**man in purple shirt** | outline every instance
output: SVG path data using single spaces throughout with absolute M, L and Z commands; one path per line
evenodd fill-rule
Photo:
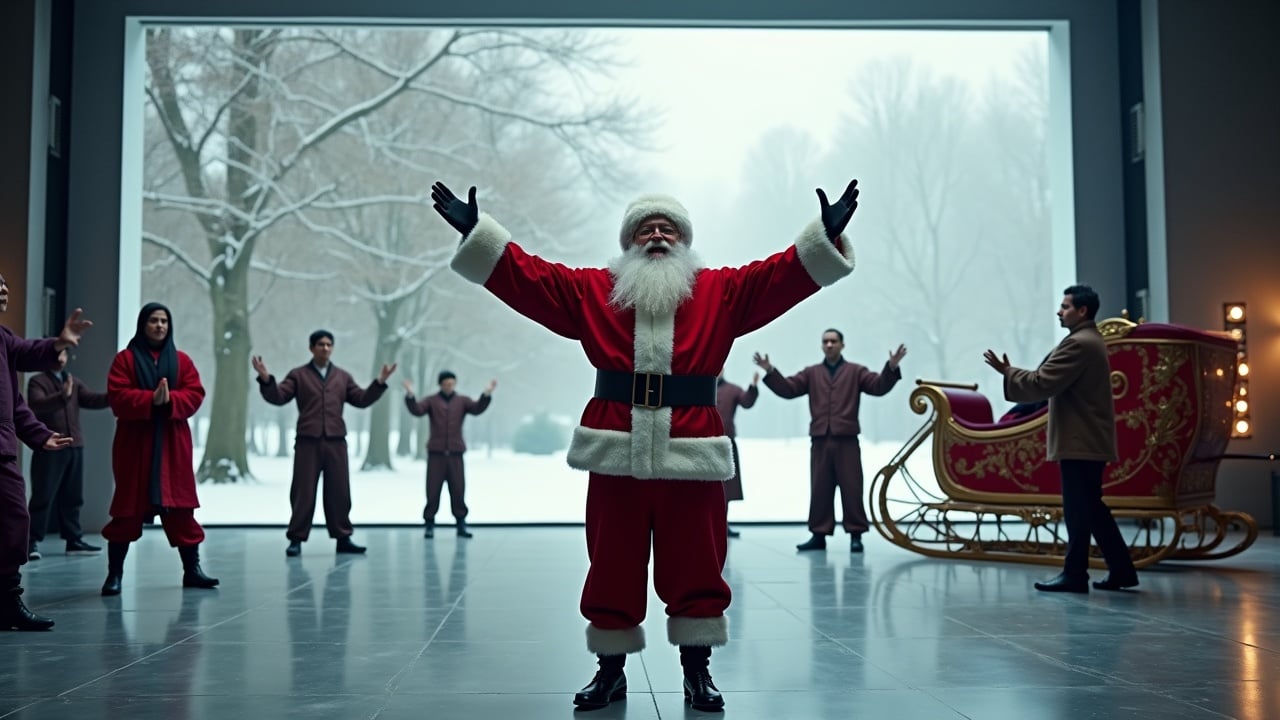
M 842 332 L 829 328 L 822 335 L 823 362 L 807 367 L 792 377 L 783 377 L 769 361 L 768 355 L 755 354 L 755 362 L 766 372 L 763 383 L 779 396 L 786 399 L 808 395 L 811 415 L 811 486 L 809 527 L 813 537 L 797 546 L 798 551 L 826 550 L 825 536 L 833 535 L 836 521 L 834 500 L 837 486 L 840 490 L 843 509 L 843 527 L 851 536 L 850 552 L 858 553 L 864 551 L 860 536 L 870 528 L 863 501 L 863 474 L 859 441 L 860 425 L 858 418 L 861 394 L 880 396 L 887 394 L 901 377 L 898 365 L 908 350 L 902 344 L 893 352 L 879 374 L 860 364 L 847 362 L 842 355 L 844 344 Z
M 21 394 L 17 373 L 49 370 L 57 367 L 59 351 L 77 345 L 81 335 L 92 323 L 81 318 L 82 311 L 77 308 L 67 321 L 59 337 L 33 341 L 20 338 L 0 324 L 0 630 L 49 630 L 54 621 L 32 614 L 23 601 L 20 568 L 28 559 L 29 519 L 25 482 L 19 464 L 19 439 L 33 449 L 55 450 L 72 445 L 72 438 L 53 432 L 40 422 L 26 404 Z M 0 314 L 8 310 L 9 288 L 4 277 L 0 274 Z

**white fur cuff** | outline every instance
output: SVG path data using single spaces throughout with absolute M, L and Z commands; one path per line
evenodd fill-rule
M 590 652 L 601 655 L 617 655 L 638 652 L 645 648 L 645 638 L 643 630 L 640 626 L 629 628 L 612 630 L 599 628 L 593 624 L 588 624 L 586 631 L 586 640 L 587 648 Z
M 841 250 L 837 251 L 835 245 L 827 236 L 822 221 L 818 219 L 809 224 L 795 241 L 795 245 L 800 262 L 814 281 L 821 287 L 829 286 L 852 272 L 855 266 L 854 250 L 847 234 L 842 234 L 839 239 Z
M 633 423 L 633 432 L 600 429 L 581 426 L 575 428 L 567 455 L 567 463 L 571 468 L 609 475 L 653 479 L 722 481 L 734 476 L 735 470 L 730 442 L 726 436 L 695 438 L 665 438 L 667 426 L 660 427 L 664 437 L 657 439 L 666 446 L 661 453 L 654 451 L 653 429 L 642 422 Z M 635 414 L 646 413 L 656 416 L 656 411 L 640 410 Z M 648 457 L 645 463 L 636 462 L 648 452 Z
M 668 618 L 668 640 L 673 645 L 717 647 L 726 645 L 728 640 L 728 618 L 722 615 L 717 617 L 698 618 L 674 616 Z
M 477 224 L 461 243 L 451 263 L 451 268 L 470 281 L 483 285 L 492 273 L 511 238 L 510 233 L 487 213 L 480 213 Z

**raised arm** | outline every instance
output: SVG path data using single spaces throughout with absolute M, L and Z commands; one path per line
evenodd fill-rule
M 18 372 L 42 372 L 48 370 L 54 370 L 57 366 L 59 349 L 56 344 L 59 339 L 49 338 L 30 340 L 19 337 L 6 328 L 0 328 L 0 339 L 7 347 L 9 365 Z
M 1073 384 L 1083 371 L 1084 365 L 1082 359 L 1084 348 L 1080 343 L 1068 337 L 1034 370 L 1026 370 L 1009 366 L 1004 372 L 1004 387 L 1006 399 L 1013 402 L 1034 402 L 1048 399 L 1060 394 Z
M 377 401 L 387 389 L 387 385 L 383 379 L 375 378 L 368 387 L 362 388 L 355 383 L 353 378 L 348 375 L 345 391 L 345 398 L 346 402 L 357 408 L 367 408 Z
M 266 372 L 265 365 L 261 365 L 257 379 L 261 396 L 270 404 L 281 406 L 286 404 L 293 400 L 296 395 L 298 381 L 296 377 L 296 370 L 291 370 L 282 381 L 277 383 L 273 375 Z M 255 369 L 259 368 L 261 362 L 260 358 L 255 358 Z
M 759 396 L 758 384 L 759 378 L 759 374 L 754 375 L 751 383 L 745 391 L 738 396 L 737 401 L 738 405 L 744 409 L 748 409 L 754 406 Z
M 470 189 L 468 202 L 461 201 L 442 183 L 436 182 L 431 189 L 436 211 L 463 236 L 451 267 L 466 279 L 483 286 L 514 310 L 560 335 L 575 340 L 580 339 L 581 307 L 584 285 L 593 274 L 602 275 L 601 270 L 575 270 L 528 253 L 511 241 L 511 233 L 489 215 L 478 211 L 474 186 Z

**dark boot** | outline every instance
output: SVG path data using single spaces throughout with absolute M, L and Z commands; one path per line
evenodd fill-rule
M 336 554 L 363 554 L 367 552 L 367 547 L 359 545 L 353 542 L 349 536 L 346 536 L 337 538 L 336 543 Z
M 301 555 L 302 549 L 301 542 L 297 540 L 291 540 L 286 550 L 286 557 L 297 557 Z
M 472 538 L 473 534 L 468 531 L 465 521 L 459 520 L 457 522 L 457 536 L 460 538 Z
M 130 543 L 124 542 L 108 542 L 108 575 L 100 591 L 103 596 L 114 596 L 120 594 L 122 589 L 122 581 L 123 567 Z
M 850 553 L 863 553 L 864 549 L 861 537 L 861 534 L 852 534 L 850 541 Z
M 53 620 L 33 614 L 26 606 L 22 599 L 21 575 L 17 572 L 10 575 L 0 577 L 0 630 L 37 631 L 47 631 L 55 625 Z
M 796 546 L 798 551 L 826 550 L 825 536 L 818 533 L 813 533 L 811 539 Z
M 709 658 L 711 654 L 711 648 L 706 646 L 680 646 L 680 655 L 684 678 L 684 697 L 694 710 L 713 712 L 723 711 L 724 706 L 723 697 L 715 686 L 709 673 Z
M 573 702 L 576 706 L 585 710 L 604 708 L 611 702 L 625 699 L 627 688 L 626 678 L 623 671 L 626 655 L 598 655 L 599 669 L 590 683 L 576 694 Z
M 219 583 L 218 579 L 207 576 L 200 567 L 198 545 L 178 547 L 183 563 L 184 572 L 183 577 L 183 587 L 210 589 L 216 587 Z
M 425 520 L 424 538 L 434 538 L 434 520 Z

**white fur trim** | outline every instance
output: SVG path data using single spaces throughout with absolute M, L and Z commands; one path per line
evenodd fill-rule
M 734 466 L 730 441 L 726 436 L 694 438 L 669 438 L 670 409 L 663 409 L 668 413 L 666 423 L 662 425 L 667 439 L 665 453 L 643 468 L 633 465 L 635 433 L 592 428 L 581 426 L 575 428 L 567 457 L 568 464 L 573 468 L 608 475 L 636 477 L 643 479 L 665 479 L 723 481 L 734 476 Z M 633 422 L 639 412 L 655 414 L 659 412 L 636 407 L 633 411 Z
M 668 638 L 671 645 L 718 647 L 726 645 L 728 641 L 728 618 L 722 615 L 717 617 L 697 618 L 675 616 L 669 617 L 667 621 Z
M 823 287 L 828 286 L 851 273 L 855 266 L 854 250 L 847 234 L 841 234 L 840 241 L 842 250 L 838 251 L 832 241 L 828 238 L 822 220 L 818 219 L 809 224 L 802 232 L 795 242 L 799 260 L 816 284 Z
M 511 238 L 511 233 L 486 213 L 480 213 L 477 224 L 470 233 L 462 241 L 451 263 L 452 269 L 467 279 L 478 284 L 484 284 L 492 273 Z
M 692 225 L 686 208 L 676 198 L 663 194 L 646 194 L 638 197 L 630 203 L 624 212 L 620 233 L 620 244 L 624 251 L 631 246 L 635 231 L 643 220 L 656 216 L 665 217 L 674 223 L 681 235 L 683 244 L 691 245 L 693 237 Z
M 672 365 L 675 325 L 675 311 L 659 316 L 637 309 L 635 313 L 635 322 L 633 348 L 635 372 L 672 373 Z
M 645 637 L 643 629 L 639 626 L 623 629 L 602 629 L 592 624 L 588 624 L 586 631 L 586 644 L 589 651 L 596 654 L 605 655 L 617 655 L 637 652 L 645 648 Z

